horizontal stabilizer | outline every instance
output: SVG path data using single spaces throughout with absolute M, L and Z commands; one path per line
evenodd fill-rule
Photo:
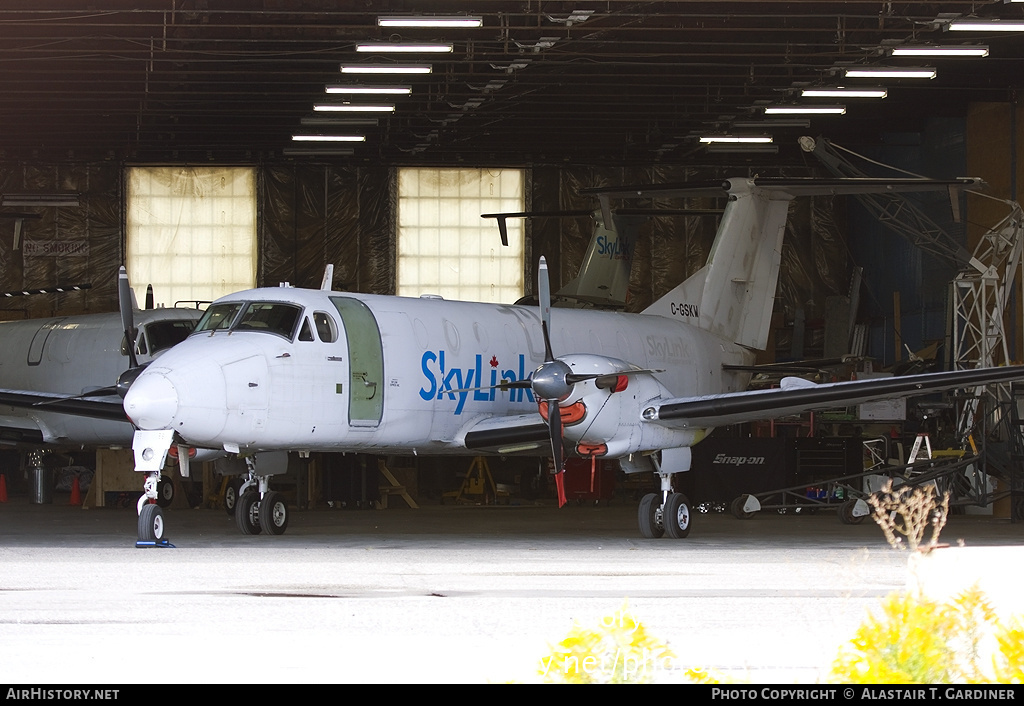
M 579 193 L 614 198 L 725 197 L 734 187 L 732 181 L 746 181 L 749 187 L 784 194 L 791 198 L 802 196 L 886 193 L 906 193 L 922 191 L 948 190 L 954 188 L 980 188 L 984 186 L 983 180 L 975 177 L 963 177 L 950 180 L 937 180 L 917 178 L 827 178 L 805 177 L 756 177 L 746 180 L 727 180 L 584 189 Z

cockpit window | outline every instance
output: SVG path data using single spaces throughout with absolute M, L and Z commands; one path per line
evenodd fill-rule
M 228 303 L 211 305 L 206 311 L 196 327 L 195 332 L 225 330 L 229 328 L 244 304 L 240 302 L 232 302 Z
M 292 337 L 302 310 L 297 306 L 289 304 L 270 302 L 253 302 L 248 305 L 234 329 L 238 331 L 248 330 L 259 331 L 265 331 L 280 335 L 290 340 Z
M 262 331 L 276 334 L 291 340 L 302 311 L 301 307 L 291 304 L 275 302 L 231 302 L 209 306 L 196 327 L 196 332 L 228 330 L 237 331 Z
M 192 332 L 194 323 L 190 320 L 174 320 L 172 321 L 158 321 L 145 326 L 146 337 L 149 343 L 149 350 L 152 355 L 171 347 L 184 340 Z

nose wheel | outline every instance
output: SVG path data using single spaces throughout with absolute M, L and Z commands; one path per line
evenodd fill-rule
M 138 542 L 144 545 L 156 544 L 162 541 L 164 537 L 165 526 L 163 518 L 162 509 L 157 503 L 143 505 L 138 518 Z

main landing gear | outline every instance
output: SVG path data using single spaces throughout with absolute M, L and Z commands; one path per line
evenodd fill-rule
M 677 450 L 671 456 L 663 450 L 661 461 L 652 456 L 651 461 L 660 480 L 661 490 L 657 493 L 649 493 L 642 498 L 638 510 L 638 526 L 643 537 L 654 539 L 666 535 L 671 538 L 678 539 L 686 538 L 690 531 L 692 519 L 692 507 L 686 495 L 673 490 L 672 478 L 676 471 L 667 471 L 665 466 L 670 465 L 683 471 L 689 470 L 690 460 L 689 448 Z
M 675 539 L 687 538 L 690 530 L 692 517 L 692 508 L 686 495 L 676 492 L 649 493 L 641 499 L 638 514 L 638 524 L 642 536 L 646 538 L 659 538 L 665 535 Z
M 248 478 L 238 490 L 234 510 L 235 522 L 241 532 L 247 535 L 255 535 L 263 532 L 273 535 L 281 535 L 287 530 L 289 516 L 288 509 L 283 494 L 269 489 L 269 475 L 257 475 L 255 458 L 247 456 L 246 461 L 249 472 Z

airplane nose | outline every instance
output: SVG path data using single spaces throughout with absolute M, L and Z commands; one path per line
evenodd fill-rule
M 170 429 L 178 410 L 179 400 L 174 385 L 161 373 L 150 370 L 138 377 L 127 391 L 123 403 L 126 414 L 138 428 L 145 430 L 162 429 Z

